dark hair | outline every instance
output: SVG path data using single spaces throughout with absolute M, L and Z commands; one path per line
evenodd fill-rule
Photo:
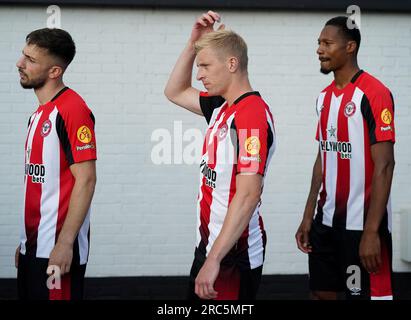
M 47 49 L 50 54 L 60 59 L 64 64 L 64 69 L 70 64 L 74 57 L 76 51 L 75 44 L 72 38 L 69 33 L 61 29 L 49 28 L 44 28 L 33 31 L 27 35 L 26 39 L 26 43 L 31 45 L 35 45 L 43 49 Z
M 361 36 L 360 31 L 357 25 L 354 20 L 353 20 L 348 17 L 342 16 L 338 16 L 331 19 L 326 22 L 325 26 L 329 26 L 329 25 L 338 27 L 343 34 L 346 39 L 355 41 L 357 45 L 357 51 L 356 49 L 357 54 L 360 46 Z M 348 25 L 349 24 L 354 27 L 349 28 Z

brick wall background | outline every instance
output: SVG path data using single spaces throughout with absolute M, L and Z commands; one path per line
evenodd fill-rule
M 153 164 L 151 153 L 157 142 L 152 140 L 152 133 L 159 128 L 170 131 L 171 149 L 178 157 L 191 144 L 190 140 L 181 142 L 175 138 L 184 133 L 188 140 L 194 131 L 198 134 L 205 129 L 205 120 L 169 103 L 163 95 L 164 85 L 178 55 L 187 41 L 194 19 L 201 11 L 78 8 L 62 7 L 61 27 L 71 33 L 77 45 L 77 54 L 65 77 L 66 84 L 81 94 L 95 114 L 98 149 L 98 183 L 93 203 L 91 252 L 87 275 L 92 277 L 160 275 L 187 275 L 192 261 L 195 239 L 196 203 L 198 176 L 198 164 Z M 307 195 L 317 148 L 314 138 L 316 125 L 315 100 L 318 94 L 332 79 L 332 75 L 325 76 L 319 73 L 319 62 L 316 55 L 317 39 L 325 21 L 341 12 L 314 13 L 221 11 L 225 24 L 242 35 L 248 43 L 250 60 L 249 71 L 252 84 L 271 106 L 275 118 L 278 143 L 266 181 L 262 210 L 268 235 L 264 274 L 293 274 L 308 273 L 307 258 L 296 248 L 294 234 L 299 224 Z M 23 47 L 26 34 L 35 29 L 45 27 L 47 18 L 46 7 L 22 7 L 0 6 L 0 278 L 15 278 L 14 252 L 18 242 L 23 197 L 24 143 L 28 117 L 37 108 L 35 93 L 20 87 L 15 65 Z M 405 14 L 369 14 L 362 12 L 362 42 L 359 57 L 360 66 L 383 81 L 393 92 L 396 103 L 396 124 L 397 128 L 396 165 L 392 194 L 394 217 L 394 271 L 411 271 L 411 265 L 400 258 L 400 216 L 411 212 L 409 185 L 411 178 L 411 18 Z

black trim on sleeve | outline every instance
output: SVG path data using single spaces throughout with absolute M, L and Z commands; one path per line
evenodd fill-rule
M 95 125 L 95 118 L 92 112 L 90 112 L 90 117 L 94 125 Z
M 206 119 L 208 125 L 210 121 L 213 113 L 214 109 L 219 108 L 225 101 L 224 97 L 218 96 L 204 96 L 200 95 L 199 98 L 200 106 L 203 114 Z
M 62 94 L 68 89 L 69 89 L 69 87 L 65 87 L 59 91 L 51 100 L 52 101 L 54 101 Z
M 64 120 L 60 114 L 61 113 L 57 113 L 56 122 L 56 128 L 58 136 L 67 160 L 69 164 L 70 165 L 74 164 L 74 160 L 73 156 L 70 142 L 66 128 Z
M 391 92 L 390 91 L 390 95 L 392 102 L 393 113 L 394 111 L 395 113 L 395 105 L 393 96 Z
M 376 127 L 376 123 L 371 107 L 370 103 L 366 95 L 363 95 L 361 102 L 361 110 L 362 114 L 365 119 L 368 126 L 369 137 L 370 139 L 370 144 L 374 144 L 377 142 L 376 139 L 375 133 Z
M 274 139 L 273 134 L 273 132 L 268 121 L 267 122 L 267 150 L 266 161 L 265 163 L 263 175 L 265 175 L 267 169 L 268 161 L 270 159 L 268 159 L 270 152 L 270 150 L 273 144 Z
M 231 141 L 233 145 L 235 154 L 236 154 L 236 163 L 238 163 L 239 153 L 240 145 L 239 147 L 239 142 L 236 125 L 235 122 L 235 118 L 234 118 L 231 124 L 230 129 L 230 135 Z M 238 172 L 236 167 L 236 173 Z

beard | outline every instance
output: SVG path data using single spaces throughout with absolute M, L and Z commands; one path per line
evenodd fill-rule
M 46 80 L 44 79 L 35 79 L 37 80 L 32 80 L 28 82 L 24 82 L 21 80 L 20 79 L 20 83 L 22 87 L 22 88 L 27 89 L 38 89 L 42 88 L 45 84 Z
M 327 75 L 328 74 L 333 70 L 330 69 L 320 68 L 320 72 L 323 74 Z
M 29 79 L 27 75 L 26 74 L 22 72 L 25 77 L 25 80 L 21 79 L 20 78 L 20 83 L 23 89 L 39 89 L 43 87 L 45 85 L 47 77 L 39 77 L 35 79 Z

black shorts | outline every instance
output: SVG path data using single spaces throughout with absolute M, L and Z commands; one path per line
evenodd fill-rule
M 214 288 L 219 294 L 215 300 L 255 300 L 261 280 L 262 270 L 263 266 L 250 270 L 241 270 L 237 265 L 233 264 L 229 265 L 221 264 L 219 274 L 214 284 Z M 205 257 L 196 248 L 194 259 L 190 273 L 189 287 L 187 299 L 191 301 L 196 301 L 201 299 L 195 294 L 195 280 L 205 261 Z
M 392 242 L 391 235 L 388 231 L 380 232 L 382 261 L 382 266 L 380 272 L 376 274 L 369 274 L 363 267 L 360 261 L 359 254 L 359 247 L 362 234 L 362 231 L 356 231 L 334 228 L 323 225 L 320 221 L 314 220 L 310 233 L 310 244 L 312 247 L 312 251 L 309 255 L 309 283 L 311 291 L 321 291 L 344 292 L 347 299 L 392 299 Z
M 60 277 L 60 289 L 58 289 L 58 284 L 56 280 L 47 275 L 48 259 L 34 257 L 20 254 L 19 258 L 17 279 L 18 285 L 18 296 L 20 300 L 83 300 L 84 284 L 84 277 L 86 269 L 86 265 L 72 265 L 69 273 Z

